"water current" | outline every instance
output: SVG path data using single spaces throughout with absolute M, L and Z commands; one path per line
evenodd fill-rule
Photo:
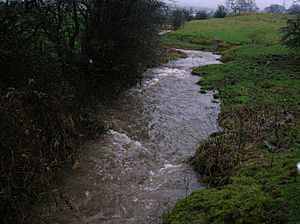
M 163 214 L 174 206 L 177 200 L 186 196 L 194 190 L 204 189 L 199 182 L 199 178 L 190 166 L 184 163 L 185 159 L 193 155 L 199 143 L 213 133 L 220 130 L 217 119 L 220 109 L 220 104 L 213 99 L 213 90 L 203 94 L 199 93 L 200 87 L 196 84 L 201 78 L 190 74 L 193 67 L 219 63 L 219 56 L 207 52 L 179 50 L 187 55 L 187 58 L 175 60 L 156 68 L 149 69 L 145 74 L 145 79 L 141 84 L 129 90 L 99 116 L 105 121 L 110 130 L 96 141 L 84 144 L 81 151 L 80 167 L 64 174 L 58 190 L 63 193 L 63 198 L 68 200 L 68 205 L 64 203 L 62 211 L 54 204 L 50 209 L 50 223 L 98 223 L 110 224 L 129 223 L 137 224 L 150 223 L 161 223 Z

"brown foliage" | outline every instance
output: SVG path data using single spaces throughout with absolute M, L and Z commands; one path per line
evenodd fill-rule
M 223 115 L 221 122 L 224 128 L 223 132 L 215 134 L 209 139 L 201 144 L 191 162 L 195 169 L 203 176 L 203 180 L 209 185 L 214 186 L 220 186 L 226 184 L 236 167 L 240 166 L 242 162 L 250 156 L 254 149 L 266 142 L 273 146 L 275 150 L 280 150 L 285 142 L 282 141 L 285 132 L 287 132 L 288 124 L 292 122 L 293 118 L 292 114 L 274 107 L 260 106 L 252 108 L 245 107 L 233 110 L 227 114 Z

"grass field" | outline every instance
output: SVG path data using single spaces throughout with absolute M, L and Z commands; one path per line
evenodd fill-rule
M 296 223 L 300 223 L 300 178 L 296 166 L 300 159 L 300 56 L 298 52 L 281 45 L 279 31 L 284 24 L 283 16 L 278 15 L 254 14 L 248 14 L 223 19 L 191 22 L 182 29 L 165 37 L 164 41 L 171 45 L 185 35 L 202 38 L 208 36 L 212 43 L 216 40 L 221 41 L 226 48 L 222 53 L 226 63 L 219 65 L 211 65 L 194 69 L 193 74 L 202 76 L 201 87 L 201 92 L 212 89 L 218 89 L 219 93 L 214 96 L 221 99 L 222 111 L 219 119 L 224 131 L 215 135 L 200 145 L 190 162 L 201 175 L 201 182 L 207 185 L 208 189 L 195 192 L 186 198 L 179 201 L 173 210 L 166 214 L 164 219 L 164 223 Z M 263 34 L 264 38 L 255 43 L 247 35 L 253 31 Z M 196 43 L 194 49 L 201 49 Z
M 238 16 L 234 16 L 223 19 L 211 19 L 198 21 L 196 20 L 188 23 L 182 28 L 163 37 L 163 42 L 168 45 L 191 49 L 212 49 L 216 45 L 220 44 L 225 48 L 233 45 L 250 44 L 260 44 L 269 45 L 276 44 L 280 38 L 280 29 L 285 23 L 286 15 L 266 14 L 257 15 L 252 13 L 249 13 Z

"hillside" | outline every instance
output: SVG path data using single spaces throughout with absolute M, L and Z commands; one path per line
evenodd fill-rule
M 240 15 L 228 17 L 223 19 L 216 19 L 216 18 L 205 20 L 195 20 L 185 24 L 181 29 L 164 36 L 163 41 L 166 45 L 194 49 L 211 49 L 216 43 L 220 43 L 222 46 L 229 47 L 233 45 L 250 44 L 261 44 L 268 45 L 277 43 L 280 38 L 280 29 L 284 26 L 287 15 L 271 14 L 262 14 L 249 13 Z
M 193 74 L 202 76 L 201 87 L 201 93 L 205 94 L 207 90 L 216 89 L 220 90 L 214 98 L 220 98 L 222 111 L 218 121 L 225 130 L 212 136 L 200 145 L 190 162 L 201 177 L 200 181 L 208 187 L 206 190 L 196 191 L 186 198 L 179 201 L 174 209 L 165 215 L 164 223 L 299 223 L 300 217 L 300 202 L 299 198 L 300 186 L 299 173 L 296 168 L 300 158 L 300 107 L 299 103 L 300 95 L 300 78 L 299 53 L 279 44 L 280 30 L 284 25 L 284 17 L 279 15 L 255 14 L 246 14 L 222 19 L 214 19 L 203 21 L 194 21 L 188 24 L 183 28 L 165 37 L 164 41 L 170 45 L 200 49 L 212 49 L 213 41 L 220 40 L 224 49 L 218 49 L 223 55 L 224 64 L 218 65 L 212 65 L 194 69 Z M 199 44 L 190 40 L 203 40 Z M 203 45 L 207 37 L 207 46 Z M 256 42 L 252 37 L 257 36 Z

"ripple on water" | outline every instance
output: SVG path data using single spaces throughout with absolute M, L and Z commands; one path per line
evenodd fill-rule
M 109 132 L 96 142 L 88 143 L 82 147 L 81 164 L 80 169 L 70 171 L 61 177 L 60 190 L 74 209 L 70 210 L 62 202 L 63 212 L 59 212 L 55 205 L 51 206 L 50 223 L 161 223 L 163 212 L 173 207 L 178 199 L 183 197 L 195 190 L 204 188 L 199 184 L 197 175 L 190 166 L 181 162 L 192 155 L 199 142 L 220 129 L 217 123 L 217 119 L 220 109 L 219 104 L 212 102 L 213 91 L 206 94 L 200 94 L 198 84 L 199 78 L 190 74 L 192 68 L 197 66 L 220 63 L 218 60 L 220 56 L 203 52 L 181 50 L 189 57 L 170 62 L 163 66 L 147 70 L 147 77 L 141 86 L 130 90 L 101 115 L 110 128 Z

